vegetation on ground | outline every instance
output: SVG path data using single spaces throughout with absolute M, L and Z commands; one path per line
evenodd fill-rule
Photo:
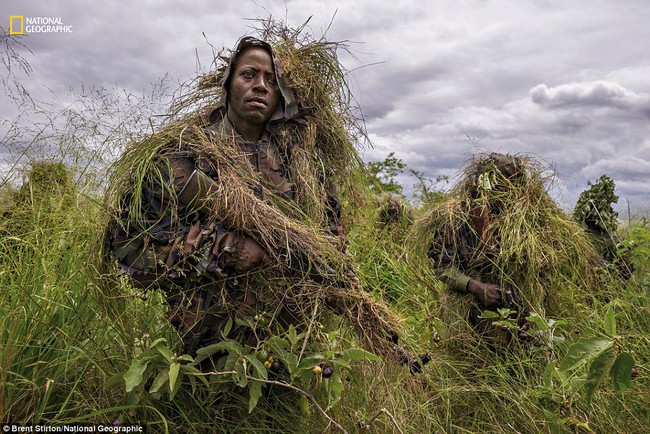
M 606 266 L 598 269 L 597 289 L 570 284 L 575 276 L 567 276 L 567 285 L 556 284 L 552 291 L 563 292 L 555 309 L 531 314 L 532 331 L 543 343 L 513 342 L 512 350 L 496 350 L 470 327 L 465 317 L 453 309 L 453 296 L 433 274 L 426 258 L 411 246 L 424 240 L 411 238 L 413 225 L 433 206 L 451 197 L 420 173 L 420 199 L 407 201 L 395 176 L 408 168 L 396 158 L 373 164 L 365 174 L 360 166 L 345 180 L 356 188 L 346 200 L 350 260 L 365 296 L 388 308 L 401 330 L 400 344 L 417 354 L 431 357 L 421 374 L 412 375 L 407 368 L 374 354 L 351 322 L 334 315 L 321 315 L 310 327 L 278 329 L 255 348 L 227 339 L 192 356 L 180 352 L 179 338 L 168 322 L 165 294 L 157 290 L 141 291 L 115 270 L 101 268 L 101 252 L 107 217 L 102 187 L 107 182 L 104 169 L 130 143 L 152 135 L 148 113 L 155 112 L 163 87 L 157 87 L 156 96 L 137 98 L 100 90 L 83 93 L 63 114 L 21 105 L 39 121 L 27 127 L 13 127 L 5 139 L 7 146 L 29 139 L 33 145 L 14 159 L 33 157 L 28 164 L 16 164 L 0 182 L 0 422 L 59 425 L 74 423 L 143 424 L 152 432 L 553 432 L 647 432 L 650 425 L 650 228 L 647 216 L 635 216 L 618 229 L 619 246 L 634 270 L 627 280 Z M 201 362 L 217 352 L 229 354 L 218 374 L 201 371 Z M 558 264 L 556 280 L 582 269 L 563 262 Z M 266 320 L 262 315 L 226 327 L 257 327 Z M 544 249 L 527 253 L 535 258 L 552 253 Z M 551 220 L 562 212 L 550 204 Z M 508 321 L 506 311 L 493 322 Z M 318 294 L 323 289 L 312 285 L 309 290 Z

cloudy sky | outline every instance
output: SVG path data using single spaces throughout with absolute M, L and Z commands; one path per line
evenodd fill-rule
M 0 4 L 0 26 L 8 30 L 10 14 L 28 17 L 59 17 L 64 25 L 73 25 L 73 33 L 29 35 L 21 40 L 32 53 L 23 52 L 34 71 L 22 80 L 33 96 L 44 100 L 63 97 L 69 90 L 91 85 L 123 89 L 135 93 L 146 93 L 157 79 L 166 75 L 173 81 L 184 82 L 197 72 L 197 53 L 202 65 L 210 64 L 211 49 L 205 38 L 216 47 L 232 47 L 239 36 L 252 32 L 250 19 L 273 17 L 296 27 L 312 16 L 308 27 L 318 37 L 329 27 L 327 39 L 348 42 L 355 57 L 342 53 L 341 60 L 349 71 L 352 90 L 364 113 L 373 147 L 363 151 L 364 160 L 380 160 L 391 152 L 427 176 L 452 175 L 473 152 L 488 150 L 537 155 L 560 173 L 557 200 L 570 209 L 580 192 L 604 173 L 614 178 L 620 198 L 618 209 L 650 210 L 650 20 L 650 0 L 500 0 L 391 0 L 334 0 L 142 1 L 126 3 L 50 0 L 2 0 Z M 9 119 L 16 114 L 8 98 L 0 93 L 0 118 Z

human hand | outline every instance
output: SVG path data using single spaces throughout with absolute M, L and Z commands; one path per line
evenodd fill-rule
M 243 238 L 242 242 L 238 243 L 239 251 L 236 250 L 236 261 L 234 267 L 237 272 L 243 273 L 259 267 L 267 266 L 272 262 L 270 257 L 261 245 L 251 238 L 245 237 L 241 237 Z
M 422 374 L 424 365 L 425 365 L 433 358 L 427 353 L 417 357 L 411 353 L 399 347 L 398 351 L 398 355 L 399 361 L 401 365 L 408 365 L 409 371 L 411 375 Z
M 486 307 L 496 307 L 502 305 L 502 290 L 499 285 L 484 283 L 477 280 L 471 279 L 467 285 L 468 292 L 475 294 L 481 304 Z

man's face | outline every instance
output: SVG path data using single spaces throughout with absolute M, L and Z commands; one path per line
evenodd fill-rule
M 263 129 L 276 110 L 280 101 L 280 91 L 276 80 L 275 73 L 271 57 L 267 50 L 257 47 L 251 47 L 242 52 L 237 59 L 230 79 L 227 100 L 229 118 L 237 131 Z

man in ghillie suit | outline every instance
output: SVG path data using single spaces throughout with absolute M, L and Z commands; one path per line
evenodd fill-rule
M 614 210 L 612 205 L 618 201 L 618 197 L 615 193 L 615 182 L 609 177 L 603 174 L 595 184 L 588 182 L 589 188 L 581 193 L 573 212 L 573 217 L 586 228 L 593 238 L 597 248 L 605 263 L 614 265 L 619 275 L 624 279 L 630 279 L 634 268 L 628 257 L 629 251 L 624 248 L 620 247 L 621 238 L 618 234 L 618 213 Z
M 323 306 L 348 319 L 371 349 L 406 362 L 417 362 L 395 343 L 396 319 L 386 307 L 367 296 L 356 284 L 347 253 L 336 182 L 349 190 L 360 162 L 353 144 L 356 125 L 348 104 L 347 89 L 336 56 L 336 44 L 324 42 L 298 42 L 297 34 L 271 25 L 262 37 L 271 42 L 244 36 L 229 56 L 219 56 L 217 72 L 201 77 L 194 91 L 178 102 L 175 119 L 159 132 L 131 146 L 115 166 L 109 200 L 115 216 L 108 229 L 109 249 L 121 268 L 139 287 L 165 289 L 171 312 L 169 318 L 181 336 L 187 354 L 226 338 L 255 347 L 266 337 L 282 332 L 290 323 L 316 334 L 312 325 L 322 317 Z
M 452 190 L 448 200 L 431 208 L 416 224 L 413 232 L 414 237 L 426 252 L 437 276 L 457 294 L 443 309 L 453 309 L 455 303 L 482 336 L 496 338 L 491 341 L 509 343 L 514 335 L 525 342 L 529 339 L 526 317 L 529 313 L 561 315 L 560 306 L 572 309 L 574 300 L 585 300 L 593 290 L 596 280 L 591 267 L 596 261 L 596 253 L 585 232 L 561 211 L 545 189 L 549 173 L 541 169 L 533 158 L 491 153 L 478 155 L 469 161 L 458 183 Z M 489 315 L 490 319 L 483 319 L 485 310 L 495 310 L 508 307 L 513 313 L 502 319 L 512 326 L 495 325 L 495 315 Z M 572 301 L 563 304 L 563 299 Z

